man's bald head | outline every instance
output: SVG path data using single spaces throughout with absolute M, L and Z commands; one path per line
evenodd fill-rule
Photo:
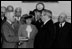
M 58 20 L 59 22 L 63 22 L 66 21 L 67 17 L 67 14 L 65 13 L 61 13 L 59 16 Z

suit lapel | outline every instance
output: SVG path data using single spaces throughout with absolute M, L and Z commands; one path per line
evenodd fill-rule
M 47 23 L 45 25 L 44 24 L 42 28 L 48 27 L 48 24 L 49 26 L 52 22 L 52 20 L 51 20 L 47 21 Z
M 30 37 L 34 36 L 33 35 L 33 33 L 34 29 L 32 25 L 31 24 L 32 32 L 30 33 Z
M 33 25 L 31 25 L 32 31 L 30 34 L 30 36 L 32 39 L 35 35 L 36 34 L 35 29 Z
M 65 22 L 64 26 L 61 28 L 65 28 L 67 23 Z
M 58 24 L 58 39 L 61 39 L 63 32 L 62 32 L 66 25 L 66 22 L 63 27 L 60 28 L 59 23 Z
M 56 27 L 56 29 L 60 29 L 59 22 L 57 22 Z
M 14 28 L 13 30 L 12 25 L 7 22 L 6 23 L 10 29 L 14 31 Z

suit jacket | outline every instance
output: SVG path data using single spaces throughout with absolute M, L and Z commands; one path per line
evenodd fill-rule
M 5 15 L 3 21 L 1 18 L 1 27 L 6 20 L 6 18 Z
M 12 27 L 12 25 L 7 22 L 5 22 L 2 27 L 2 31 L 1 29 L 2 33 L 2 37 L 3 41 L 2 44 L 2 48 L 17 48 L 17 45 L 16 45 L 19 40 L 17 35 L 16 37 L 15 31 Z
M 41 27 L 41 26 L 43 23 L 41 19 L 39 19 L 39 20 L 34 23 L 34 25 L 37 27 L 38 31 Z
M 70 48 L 71 44 L 71 38 L 70 40 L 71 36 L 71 24 L 67 22 L 66 21 L 64 25 L 61 29 L 59 26 L 59 22 L 57 22 L 56 24 L 55 22 L 56 30 L 56 38 L 54 47 L 57 48 Z
M 0 22 L 1 20 L 1 28 L 4 22 L 5 24 L 6 19 L 5 15 L 4 17 L 3 15 L 4 19 L 2 20 L 1 18 Z M 2 33 L 1 35 L 1 45 L 2 43 Z M 1 46 L 2 48 L 2 45 Z
M 30 38 L 28 42 L 24 42 L 28 45 L 25 46 L 28 48 L 33 48 L 34 46 L 34 39 L 38 31 L 36 27 L 35 26 L 31 24 L 32 32 L 30 34 Z M 27 24 L 23 24 L 25 25 L 21 25 L 18 32 L 19 36 L 25 37 L 26 37 L 27 33 L 26 35 L 27 31 L 26 30 Z M 26 44 L 23 44 L 23 48 L 24 46 Z M 22 35 L 23 35 L 24 36 L 22 36 Z
M 13 23 L 16 34 L 18 35 L 18 31 L 21 23 L 19 22 L 21 21 L 16 21 Z
M 36 48 L 51 48 L 52 45 L 55 38 L 55 28 L 52 20 L 50 20 L 41 28 L 36 36 L 35 47 Z

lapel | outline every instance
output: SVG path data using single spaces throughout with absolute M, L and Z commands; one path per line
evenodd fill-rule
M 9 24 L 6 20 L 6 23 L 10 30 L 14 31 L 14 29 L 13 29 L 11 24 Z
M 56 25 L 57 29 L 59 29 L 60 28 L 59 23 L 59 21 Z
M 35 31 L 35 27 L 32 25 L 31 24 L 32 32 L 30 34 L 30 38 L 32 38 L 33 39 L 36 33 Z
M 65 22 L 64 26 L 61 28 L 65 28 L 67 24 L 67 22 Z
M 57 29 L 59 30 L 57 30 L 59 34 L 58 34 L 61 39 L 62 33 L 63 35 L 63 30 L 64 30 L 66 26 L 66 21 L 64 25 L 64 26 L 60 28 L 59 23 L 59 21 L 57 25 L 59 27 Z
M 60 28 L 62 29 L 66 27 L 67 23 L 66 21 L 63 27 Z M 60 27 L 58 22 L 58 24 L 59 29 Z
M 53 24 L 52 20 L 49 20 L 49 22 L 48 20 L 44 26 L 44 23 L 42 28 L 45 28 L 49 26 L 49 24 L 50 26 L 52 22 Z

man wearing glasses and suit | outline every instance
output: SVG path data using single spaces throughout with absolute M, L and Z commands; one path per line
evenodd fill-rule
M 59 16 L 58 21 L 59 22 L 55 23 L 56 29 L 56 39 L 54 43 L 55 43 L 54 48 L 71 48 L 71 24 L 67 22 L 66 23 L 67 15 L 65 13 L 61 13 Z

